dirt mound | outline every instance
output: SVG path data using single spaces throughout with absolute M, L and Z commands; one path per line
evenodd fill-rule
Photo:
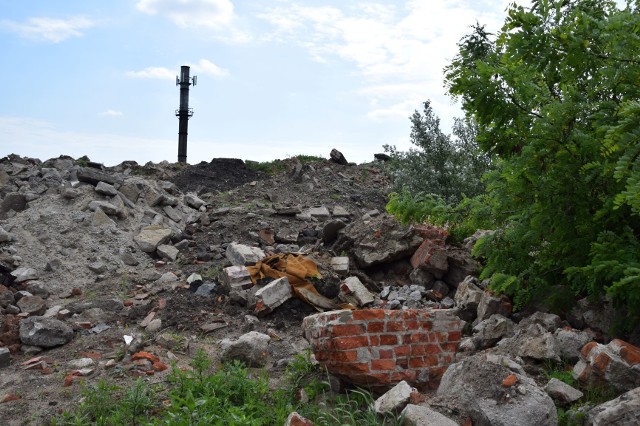
M 178 173 L 178 174 L 170 180 L 179 187 L 182 192 L 194 192 L 198 193 L 213 192 L 223 192 L 250 182 L 261 180 L 268 178 L 267 174 L 261 172 L 248 169 L 243 161 L 239 159 L 227 158 L 215 158 L 210 163 L 202 162 L 196 165 L 191 166 Z

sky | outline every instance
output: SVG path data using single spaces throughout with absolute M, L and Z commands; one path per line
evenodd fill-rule
M 177 161 L 179 88 L 174 83 L 182 65 L 189 65 L 198 82 L 190 91 L 190 106 L 195 112 L 189 123 L 187 162 L 193 164 L 221 157 L 258 161 L 282 159 L 301 154 L 327 157 L 335 147 L 351 162 L 366 163 L 388 143 L 402 150 L 409 149 L 410 115 L 429 99 L 447 134 L 454 118 L 463 116 L 458 105 L 446 95 L 442 70 L 458 52 L 456 44 L 477 21 L 495 32 L 504 22 L 506 8 L 512 0 L 324 0 L 0 0 L 0 79 L 4 81 L 0 103 L 0 158 L 12 153 L 44 160 L 62 155 L 83 156 L 110 166 L 129 160 L 144 162 Z

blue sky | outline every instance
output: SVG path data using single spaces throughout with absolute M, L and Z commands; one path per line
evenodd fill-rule
M 410 115 L 430 98 L 446 132 L 459 110 L 445 94 L 441 70 L 456 53 L 456 44 L 476 20 L 494 30 L 502 24 L 509 0 L 321 1 L 297 0 L 0 0 L 0 79 L 4 82 L 0 104 L 0 157 L 13 153 L 45 160 L 63 154 L 77 157 L 84 155 L 110 166 L 130 159 L 140 162 L 177 161 L 178 120 L 173 114 L 179 103 L 179 90 L 174 84 L 181 65 L 190 65 L 199 82 L 191 91 L 190 106 L 196 111 L 189 123 L 188 163 L 193 164 L 220 156 L 263 161 L 303 154 L 327 156 L 333 147 L 341 151 L 350 162 L 367 162 L 388 143 L 403 149 L 409 148 Z

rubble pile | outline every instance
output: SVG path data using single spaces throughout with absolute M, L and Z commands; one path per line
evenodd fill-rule
M 165 380 L 170 362 L 185 367 L 200 348 L 217 361 L 238 360 L 277 376 L 294 355 L 310 350 L 331 375 L 346 385 L 367 385 L 381 394 L 374 407 L 377 413 L 404 412 L 407 424 L 516 424 L 556 424 L 556 409 L 584 401 L 583 391 L 541 373 L 542 365 L 565 363 L 573 372 L 579 386 L 605 385 L 615 389 L 617 398 L 599 406 L 582 408 L 588 424 L 633 424 L 637 419 L 640 353 L 635 341 L 610 340 L 606 335 L 612 316 L 585 299 L 563 317 L 544 312 L 514 313 L 510 299 L 489 292 L 488 283 L 477 280 L 480 264 L 469 255 L 474 242 L 491 231 L 480 231 L 462 247 L 450 245 L 446 229 L 424 225 L 404 226 L 384 212 L 390 182 L 382 162 L 355 166 L 334 149 L 329 160 L 303 163 L 295 157 L 281 162 L 284 170 L 271 176 L 254 170 L 239 159 L 218 159 L 196 165 L 123 163 L 114 167 L 64 156 L 46 161 L 10 155 L 0 161 L 0 424 L 21 425 L 23 411 L 45 419 L 74 402 L 58 388 L 103 378 Z M 287 424 L 312 424 L 292 412 Z

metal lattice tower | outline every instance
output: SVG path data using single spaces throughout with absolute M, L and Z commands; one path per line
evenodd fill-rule
M 178 162 L 182 163 L 186 163 L 187 157 L 187 148 L 188 122 L 189 118 L 193 116 L 193 109 L 189 107 L 189 87 L 192 83 L 194 87 L 197 82 L 197 76 L 190 77 L 190 66 L 181 66 L 181 71 L 180 76 L 176 76 L 176 86 L 180 86 L 180 107 L 175 111 L 175 115 L 179 117 Z

